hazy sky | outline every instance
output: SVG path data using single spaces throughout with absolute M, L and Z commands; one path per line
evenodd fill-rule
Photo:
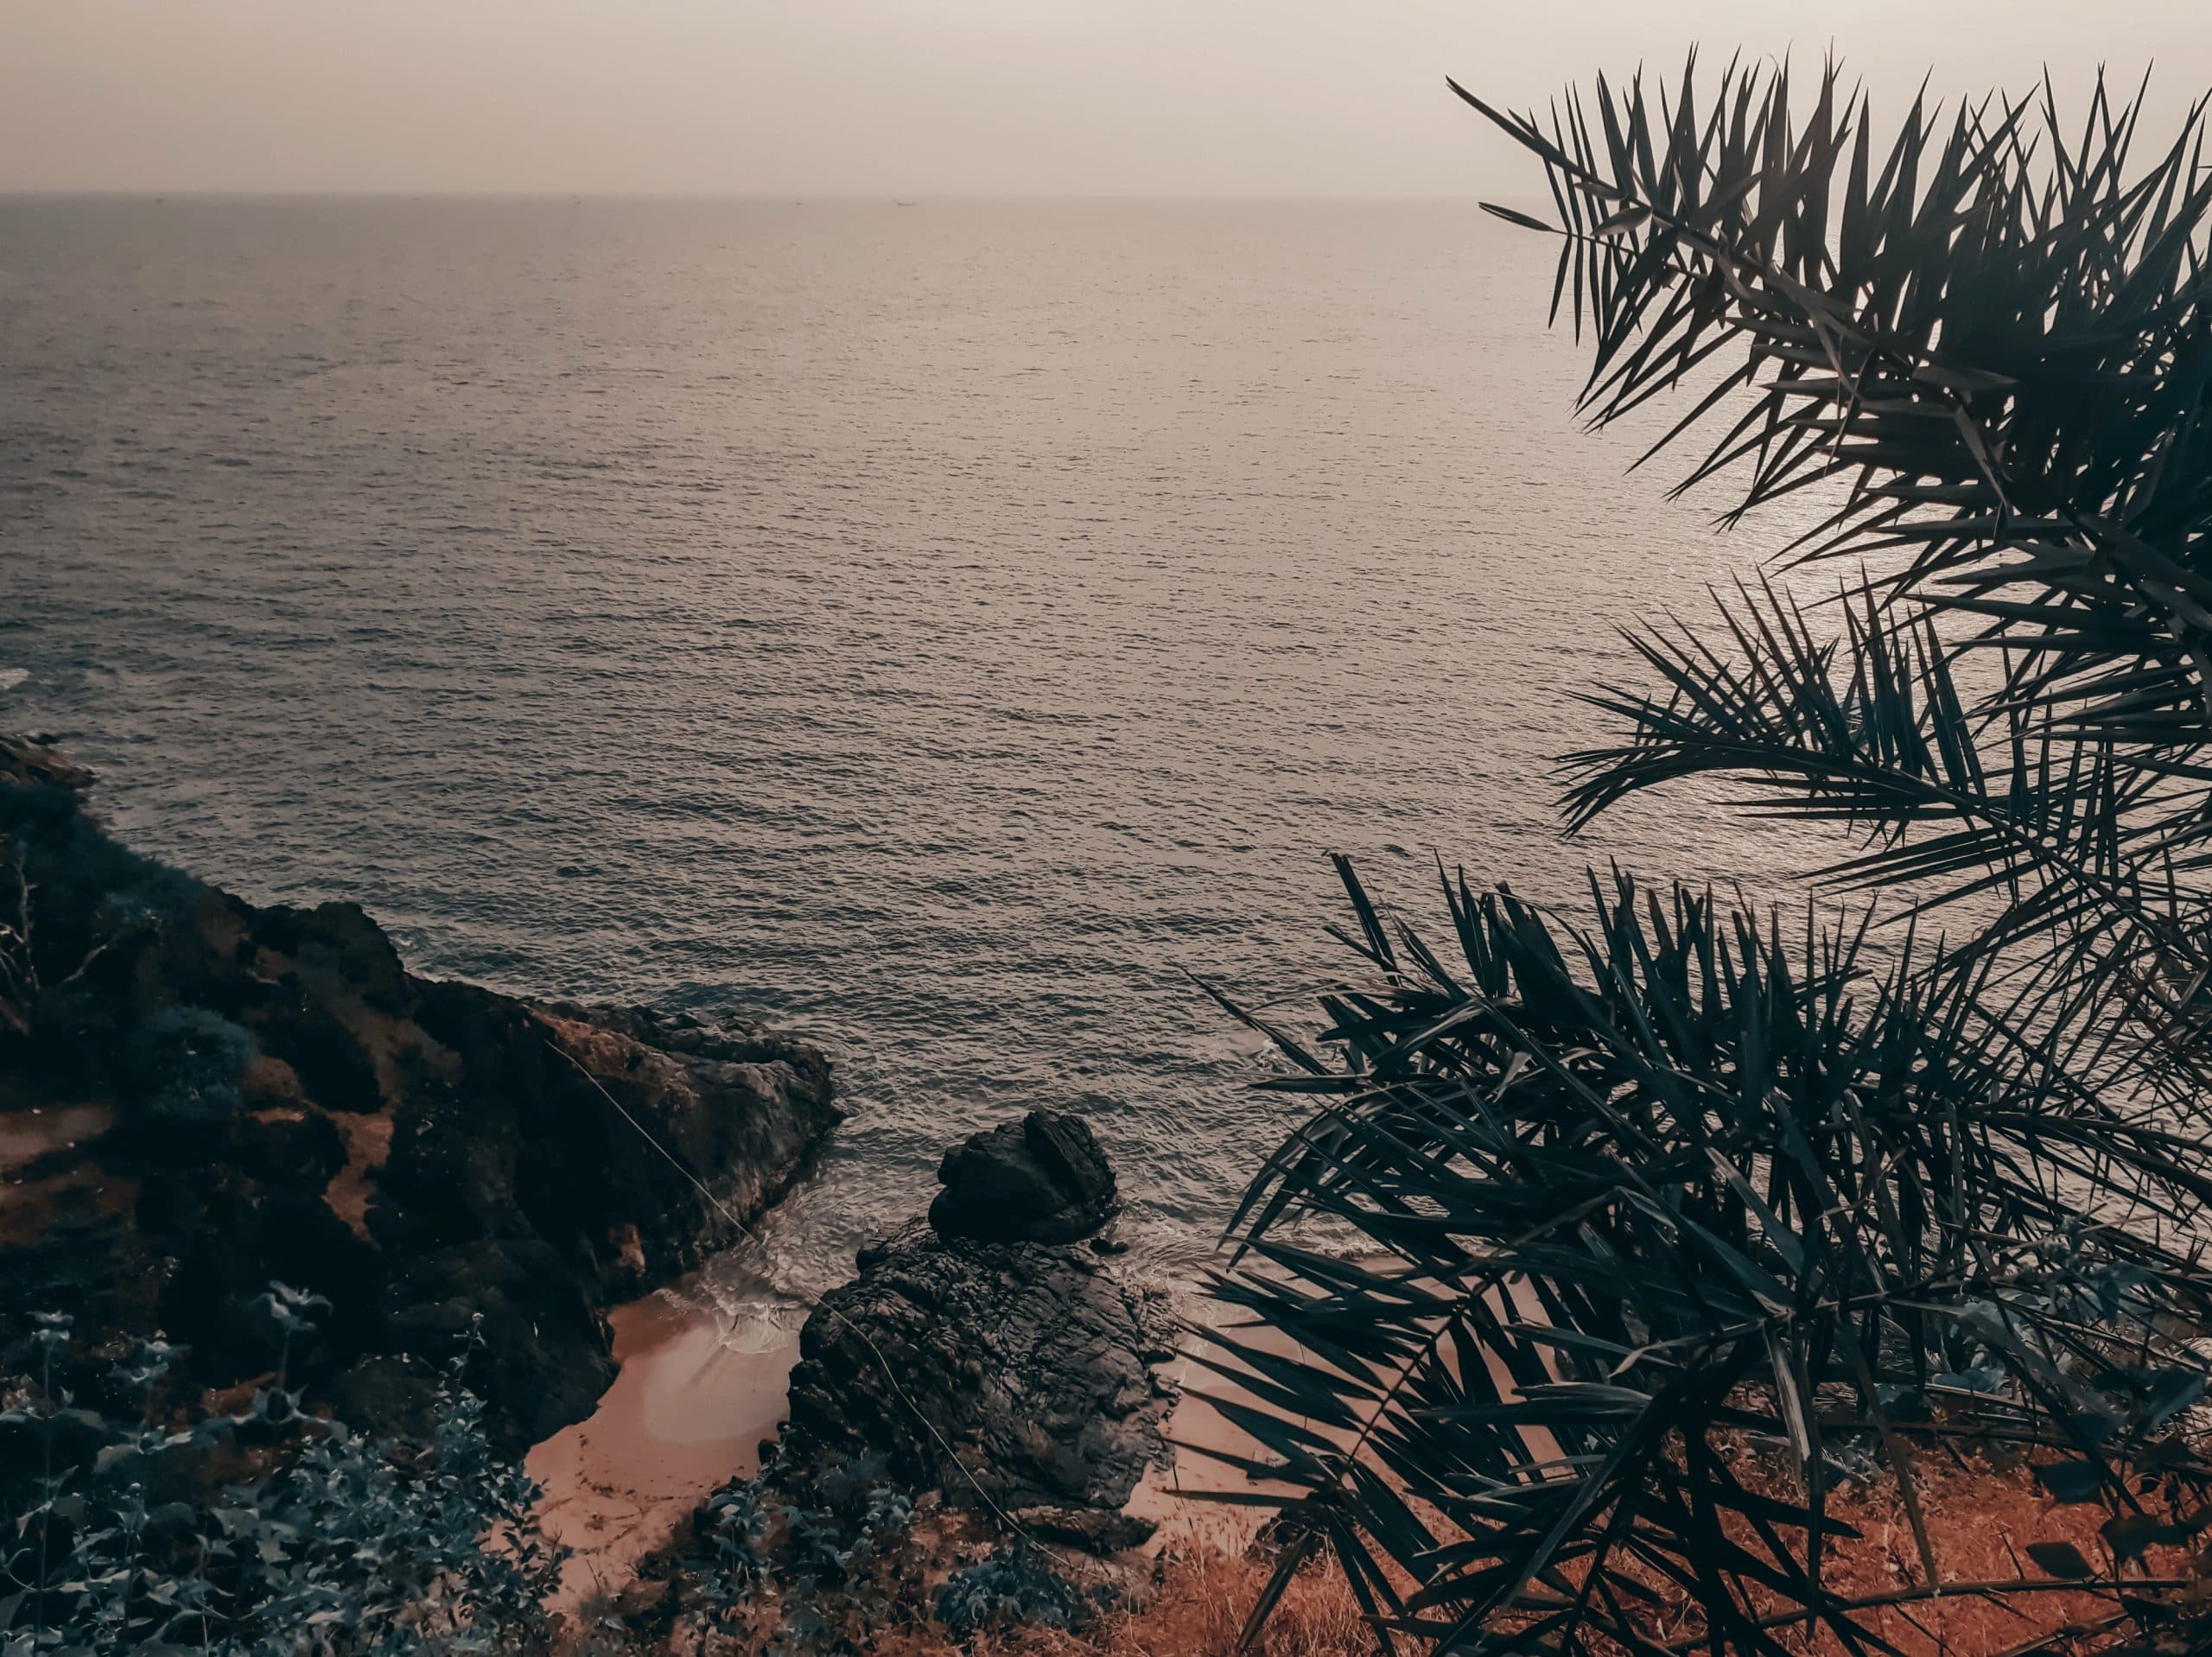
M 1818 58 L 1831 44 L 1897 108 L 1925 69 L 1945 91 L 2030 81 L 2047 60 L 2063 86 L 2078 86 L 2101 59 L 2131 79 L 2152 59 L 2169 101 L 2212 83 L 2211 0 L 0 0 L 0 189 L 507 191 L 786 194 L 1449 194 L 1512 193 L 1533 176 L 1443 90 L 1446 73 L 1518 105 L 1596 69 L 1678 66 L 1685 44 Z

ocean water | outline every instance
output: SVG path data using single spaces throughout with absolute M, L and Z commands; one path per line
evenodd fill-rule
M 1584 841 L 1561 843 L 1549 757 L 1600 733 L 1575 689 L 1635 670 L 1616 634 L 1751 568 L 1792 525 L 1711 531 L 1713 506 L 1665 499 L 1675 465 L 1627 475 L 1636 441 L 1580 431 L 1570 405 L 1585 360 L 1546 321 L 1550 249 L 1463 204 L 446 201 L 0 200 L 0 726 L 56 731 L 101 771 L 104 807 L 132 842 L 260 901 L 357 898 L 387 924 L 414 967 L 538 994 L 738 1006 L 828 1044 L 855 1113 L 808 1184 L 715 1279 L 733 1302 L 791 1305 L 847 1273 L 852 1248 L 924 1204 L 948 1142 L 1034 1104 L 1086 1114 L 1120 1166 L 1141 1259 L 1173 1275 L 1203 1260 L 1238 1187 L 1294 1120 L 1295 1104 L 1249 1091 L 1266 1058 L 1188 975 L 1298 1007 L 1347 960 L 1319 930 L 1341 907 L 1325 854 L 1351 853 L 1382 897 L 1433 917 L 1434 858 L 1572 902 L 1590 860 L 1771 888 L 1817 861 L 1823 842 L 1742 827 L 1691 795 L 1637 806 Z

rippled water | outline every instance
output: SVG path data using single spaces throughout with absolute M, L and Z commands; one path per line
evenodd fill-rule
M 949 1140 L 1035 1102 L 1086 1112 L 1123 1169 L 1142 1249 L 1170 1269 L 1192 1260 L 1293 1108 L 1246 1091 L 1260 1056 L 1183 974 L 1279 994 L 1335 969 L 1329 849 L 1354 853 L 1385 893 L 1427 905 L 1432 849 L 1537 895 L 1573 896 L 1586 858 L 1615 853 L 1645 872 L 1759 879 L 1806 866 L 1805 843 L 1749 836 L 1688 799 L 1627 815 L 1586 848 L 1559 843 L 1545 758 L 1595 733 L 1570 690 L 1626 663 L 1611 632 L 1742 567 L 1773 537 L 1716 539 L 1700 509 L 1662 500 L 1668 471 L 1623 478 L 1635 445 L 1580 434 L 1567 407 L 1582 359 L 1543 327 L 1549 249 L 1460 205 L 52 201 L 0 204 L 0 722 L 59 731 L 103 771 L 105 807 L 132 841 L 259 900 L 358 897 L 390 925 L 415 966 L 533 993 L 741 1005 L 830 1044 L 855 1111 L 814 1183 L 772 1222 L 766 1271 L 789 1293 L 842 1276 L 853 1244 L 920 1205 Z

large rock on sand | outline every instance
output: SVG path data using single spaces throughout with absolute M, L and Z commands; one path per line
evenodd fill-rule
M 1121 1513 L 1146 1468 L 1166 1453 L 1161 1432 L 1171 1394 L 1154 1367 L 1173 1355 L 1173 1333 L 1163 1296 L 1130 1282 L 1091 1241 L 989 1241 L 918 1221 L 859 1254 L 857 1279 L 824 1296 L 805 1324 L 790 1391 L 791 1425 L 798 1444 L 887 1455 L 899 1476 L 963 1506 L 997 1509 L 1032 1533 L 1103 1549 L 1141 1542 L 1151 1527 Z M 1087 1146 L 1110 1194 L 1112 1176 L 1087 1131 L 1067 1136 L 1065 1118 L 1045 1118 L 1055 1143 Z M 948 1193 L 963 1184 L 974 1140 L 946 1159 Z M 1061 1214 L 1056 1232 L 1072 1225 L 1061 1208 L 1025 1206 L 1020 1223 Z M 978 1136 L 995 1166 L 1009 1129 Z M 1041 1112 L 1013 1129 L 1025 1150 Z M 1101 1186 L 1093 1176 L 1083 1189 L 1094 1200 Z

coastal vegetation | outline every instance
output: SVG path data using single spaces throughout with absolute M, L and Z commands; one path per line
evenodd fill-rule
M 238 1408 L 174 1424 L 166 1386 L 179 1350 L 159 1338 L 136 1342 L 104 1378 L 105 1390 L 137 1404 L 137 1419 L 117 1419 L 89 1406 L 60 1381 L 74 1366 L 70 1316 L 54 1311 L 36 1316 L 37 1383 L 0 1415 L 10 1447 L 35 1458 L 35 1480 L 0 1541 L 0 1646 L 10 1656 L 109 1652 L 292 1653 L 305 1647 L 385 1653 L 543 1648 L 556 1626 L 547 1605 L 563 1562 L 535 1524 L 536 1488 L 491 1445 L 482 1400 L 467 1388 L 465 1371 L 480 1343 L 473 1333 L 438 1381 L 426 1440 L 415 1446 L 379 1441 L 306 1409 L 290 1381 L 291 1360 L 311 1340 L 329 1303 L 278 1282 L 264 1298 L 277 1344 L 270 1380 Z
M 1628 636 L 1644 680 L 1585 690 L 1614 734 L 1563 760 L 1569 830 L 1662 787 L 1836 835 L 1803 905 L 1594 873 L 1581 911 L 1551 910 L 1440 868 L 1444 943 L 1382 910 L 1344 864 L 1356 974 L 1325 1000 L 1319 1039 L 1262 1022 L 1288 1062 L 1271 1087 L 1319 1104 L 1246 1192 L 1214 1292 L 1250 1325 L 1217 1340 L 1229 1411 L 1259 1446 L 1240 1458 L 1288 1541 L 1252 1626 L 1312 1552 L 1331 1551 L 1377 1634 L 1450 1651 L 1770 1653 L 1892 1649 L 1920 1611 L 1965 1596 L 2013 1611 L 2018 1650 L 2202 1650 L 2209 1463 L 2190 1419 L 2212 1373 L 2206 1032 L 2212 948 L 2202 873 L 2212 853 L 2212 404 L 2203 105 L 2164 148 L 2141 154 L 2142 105 L 2099 87 L 2075 124 L 2048 89 L 1938 113 L 1921 100 L 1890 135 L 1833 67 L 1815 79 L 1737 64 L 1701 82 L 1694 58 L 1676 86 L 1599 84 L 1537 117 L 1459 95 L 1543 164 L 1554 212 L 1491 211 L 1560 242 L 1554 302 L 1593 353 L 1581 403 L 1598 426 L 1647 417 L 1664 392 L 1688 399 L 1652 449 L 1707 437 L 1682 486 L 1733 484 L 1729 524 L 1809 502 L 1816 521 L 1704 623 L 1654 622 Z M 2086 1542 L 2060 1509 L 1999 1569 L 1967 1573 L 1926 1495 L 1932 1469 L 1986 1468 L 2099 1518 Z M 1888 1582 L 1857 1578 L 1852 1507 L 1891 1489 L 1910 1545 Z M 2054 1620 L 2035 1608 L 2062 1591 L 2097 1602 Z M 1313 1247 L 1317 1223 L 1357 1246 Z
M 603 1311 L 677 1275 L 774 1200 L 840 1114 L 821 1052 L 752 1025 L 633 1009 L 539 1005 L 409 974 L 383 930 L 353 905 L 258 908 L 130 850 L 88 809 L 92 778 L 43 743 L 0 735 L 0 1651 L 401 1649 L 543 1646 L 556 1628 L 544 1601 L 558 1561 L 535 1528 L 536 1493 L 518 1467 L 526 1446 L 589 1413 L 613 1374 Z

